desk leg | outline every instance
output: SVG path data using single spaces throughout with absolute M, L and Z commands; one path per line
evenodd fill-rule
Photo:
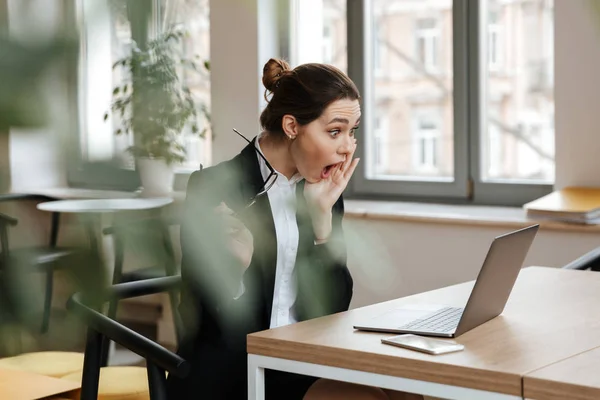
M 248 357 L 248 400 L 265 400 L 265 372 L 264 368 L 259 366 L 256 356 L 249 354 Z

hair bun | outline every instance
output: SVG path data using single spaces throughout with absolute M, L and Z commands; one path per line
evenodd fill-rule
M 291 69 L 288 63 L 284 60 L 271 58 L 263 67 L 263 73 L 262 82 L 267 91 L 273 92 L 276 87 L 278 80 L 285 74 L 283 73 Z

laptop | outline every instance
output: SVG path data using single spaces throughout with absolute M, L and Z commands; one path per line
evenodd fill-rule
M 526 256 L 539 228 L 538 224 L 496 237 L 492 242 L 469 298 L 465 307 L 456 307 L 433 305 L 408 305 L 365 320 L 355 324 L 354 328 L 358 330 L 397 333 L 409 333 L 427 336 L 448 337 L 454 338 L 488 321 L 502 313 Z

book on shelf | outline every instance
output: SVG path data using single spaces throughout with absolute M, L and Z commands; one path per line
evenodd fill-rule
M 523 206 L 527 213 L 528 217 L 539 219 L 547 219 L 565 222 L 571 222 L 585 224 L 600 224 L 600 188 L 572 187 L 568 187 L 563 189 L 555 191 L 547 195 L 528 203 Z

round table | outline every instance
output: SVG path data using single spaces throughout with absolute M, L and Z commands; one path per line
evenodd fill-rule
M 140 211 L 158 209 L 173 203 L 173 198 L 122 198 L 120 199 L 86 199 L 64 200 L 51 201 L 40 203 L 36 206 L 39 210 L 51 212 L 55 215 L 62 213 L 81 214 L 84 216 L 84 224 L 90 244 L 90 250 L 98 256 L 102 252 L 98 245 L 98 240 L 95 227 L 102 224 L 97 224 L 99 218 L 102 214 L 123 212 Z M 106 366 L 108 354 L 115 351 L 113 342 L 106 343 L 106 338 L 102 346 L 106 349 L 110 347 L 108 351 L 102 350 L 101 362 L 102 366 Z

